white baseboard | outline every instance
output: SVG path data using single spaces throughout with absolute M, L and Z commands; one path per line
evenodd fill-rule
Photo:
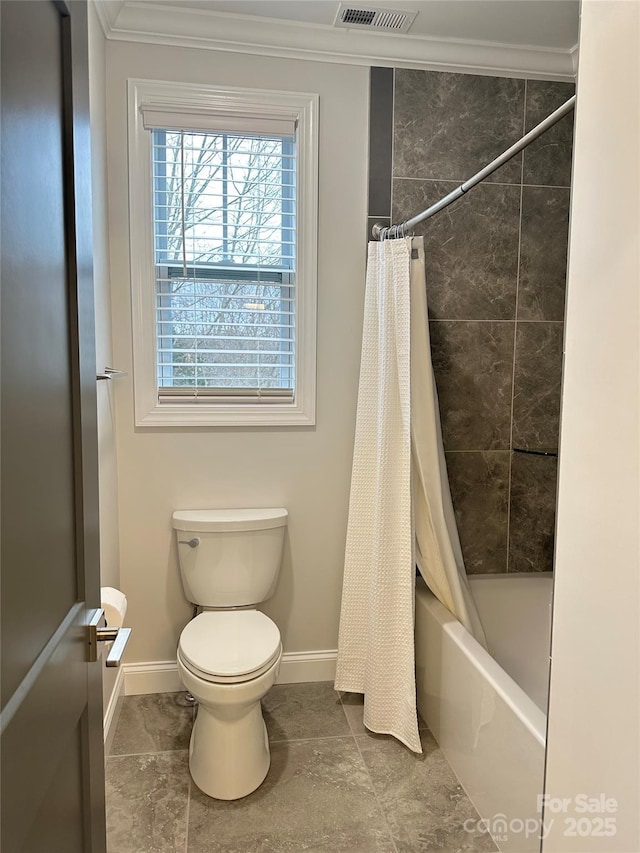
M 125 664 L 123 666 L 125 673 L 125 695 L 136 695 L 154 693 L 177 692 L 185 689 L 178 676 L 176 660 L 172 661 L 155 661 Z
M 117 714 L 119 703 L 124 694 L 125 680 L 125 673 L 122 665 L 118 670 L 117 676 L 112 691 L 104 716 L 103 725 L 105 746 L 109 743 L 110 736 L 113 734 L 112 729 L 114 722 L 117 722 Z
M 277 683 L 295 683 L 319 681 L 333 681 L 335 678 L 337 650 L 314 650 L 316 651 L 284 653 L 282 659 Z
M 152 661 L 138 663 L 122 664 L 124 675 L 124 695 L 133 695 L 168 692 L 178 692 L 185 689 L 179 679 L 176 661 Z M 319 681 L 332 681 L 335 676 L 337 650 L 315 650 L 317 651 L 283 653 L 278 683 L 295 683 Z

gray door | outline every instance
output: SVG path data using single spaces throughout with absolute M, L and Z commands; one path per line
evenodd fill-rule
M 86 5 L 80 0 L 69 2 L 2 0 L 0 7 L 1 47 L 1 588 L 1 671 L 2 853 L 98 853 L 105 850 L 101 677 L 101 663 L 87 664 L 86 625 L 99 603 L 97 456 L 91 238 Z

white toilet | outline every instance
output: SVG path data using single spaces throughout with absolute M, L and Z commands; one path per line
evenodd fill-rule
M 282 655 L 280 633 L 273 621 L 254 607 L 273 594 L 281 563 L 285 530 L 288 514 L 284 508 L 176 511 L 173 515 L 173 526 L 177 533 L 179 558 L 184 590 L 189 601 L 203 609 L 185 628 L 180 637 L 177 656 L 178 670 L 182 683 L 200 704 L 191 737 L 189 764 L 192 777 L 202 791 L 212 797 L 224 800 L 238 799 L 254 791 L 264 780 L 270 766 L 270 751 L 260 701 L 276 680 Z

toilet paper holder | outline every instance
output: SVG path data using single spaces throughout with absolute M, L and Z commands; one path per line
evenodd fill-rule
M 95 612 L 87 627 L 87 636 L 88 662 L 95 662 L 98 658 L 98 642 L 114 642 L 106 660 L 106 667 L 119 667 L 126 646 L 131 634 L 132 629 L 123 627 L 107 627 L 104 610 L 100 607 Z

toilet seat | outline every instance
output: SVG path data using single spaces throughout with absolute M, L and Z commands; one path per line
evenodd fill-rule
M 185 660 L 178 649 L 178 659 L 193 675 L 210 684 L 224 684 L 237 685 L 246 683 L 250 681 L 255 680 L 266 672 L 277 663 L 280 657 L 281 646 L 270 660 L 264 665 L 255 671 L 246 674 L 234 676 L 226 676 L 214 675 L 198 668 Z
M 282 650 L 279 629 L 269 618 L 258 610 L 240 610 L 236 611 L 208 611 L 200 614 L 187 625 L 181 634 L 178 651 L 181 661 L 193 674 L 209 682 L 222 683 L 237 683 L 252 680 L 265 672 L 279 659 Z

